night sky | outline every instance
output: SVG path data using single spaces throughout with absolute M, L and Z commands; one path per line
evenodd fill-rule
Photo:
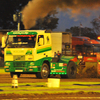
M 22 2 L 22 0 L 15 0 L 15 3 L 16 7 L 14 9 L 20 9 L 24 17 L 23 20 L 23 24 L 25 29 L 29 29 L 36 24 L 36 19 L 39 18 L 43 18 L 51 11 L 56 9 L 58 12 L 59 13 L 55 16 L 59 18 L 57 30 L 56 28 L 55 31 L 65 31 L 66 27 L 68 30 L 68 28 L 76 26 L 80 26 L 80 22 L 83 26 L 84 27 L 92 27 L 92 24 L 90 23 L 94 18 L 98 18 L 100 15 L 100 0 L 25 0 L 25 2 Z M 7 24 L 9 25 L 9 28 L 13 26 L 9 20 L 9 19 L 13 21 L 13 19 L 11 18 L 15 12 L 14 10 L 13 12 L 14 3 L 14 1 L 13 0 L 9 2 L 5 0 L 0 0 L 0 28 L 3 24 L 5 26 L 3 27 L 4 29 Z M 16 3 L 17 2 L 19 2 L 23 3 L 21 5 L 17 3 Z M 9 12 L 7 11 L 8 9 L 9 11 Z
M 25 27 L 25 29 L 27 29 L 34 25 L 35 25 L 36 21 L 34 20 L 39 17 L 39 18 L 43 18 L 44 17 L 51 11 L 55 9 L 59 12 L 59 13 L 56 15 L 60 18 L 58 28 L 56 30 L 60 31 L 64 31 L 66 28 L 70 28 L 72 26 L 79 26 L 80 24 L 80 23 L 85 27 L 91 27 L 91 26 L 90 22 L 95 18 L 99 17 L 100 13 L 100 0 L 44 0 L 46 1 L 42 0 L 34 0 L 30 1 L 27 5 L 23 10 L 23 12 L 22 10 L 24 16 L 23 21 L 23 23 Z
M 67 28 L 69 29 L 70 27 L 79 26 L 80 28 L 80 23 L 81 23 L 83 27 L 88 27 L 92 28 L 92 26 L 91 22 L 94 18 L 98 18 L 100 15 L 100 9 L 96 10 L 93 11 L 91 10 L 88 12 L 91 12 L 91 14 L 92 15 L 88 16 L 83 15 L 85 16 L 81 15 L 78 15 L 75 19 L 74 17 L 72 18 L 71 19 L 70 15 L 64 12 L 58 12 L 60 13 L 56 15 L 59 19 L 59 24 L 56 30 L 55 28 L 55 31 L 65 31 L 66 27 Z

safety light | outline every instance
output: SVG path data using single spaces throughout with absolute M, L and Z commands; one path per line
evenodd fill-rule
M 100 62 L 97 63 L 100 65 Z
M 36 35 L 17 35 L 17 37 L 34 37 Z
M 29 68 L 38 68 L 38 66 L 29 66 Z
M 84 56 L 78 55 L 78 59 L 82 59 L 83 57 Z
M 9 66 L 4 66 L 4 68 L 9 68 Z
M 29 71 L 33 71 L 33 69 L 29 69 Z
M 97 39 L 100 40 L 100 36 L 98 36 Z
M 63 66 L 67 66 L 67 63 L 63 63 Z
M 6 71 L 9 71 L 9 69 L 6 69 Z

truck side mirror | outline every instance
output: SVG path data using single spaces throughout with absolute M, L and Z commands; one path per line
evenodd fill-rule
M 6 38 L 4 35 L 2 38 L 2 48 L 6 47 L 5 46 Z
M 40 46 L 43 45 L 43 38 L 39 38 L 39 44 Z

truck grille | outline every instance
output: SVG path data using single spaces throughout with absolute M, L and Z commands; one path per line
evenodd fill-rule
M 25 61 L 25 55 L 14 55 L 13 57 L 14 61 Z
M 25 67 L 25 62 L 13 62 L 14 67 Z

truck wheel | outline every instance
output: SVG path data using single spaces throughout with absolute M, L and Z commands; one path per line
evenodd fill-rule
M 69 62 L 68 66 L 67 67 L 67 74 L 68 78 L 76 78 L 77 71 L 77 67 L 75 63 L 73 62 Z
M 49 67 L 47 63 L 45 63 L 42 65 L 41 74 L 41 78 L 45 79 L 49 77 L 50 73 Z

